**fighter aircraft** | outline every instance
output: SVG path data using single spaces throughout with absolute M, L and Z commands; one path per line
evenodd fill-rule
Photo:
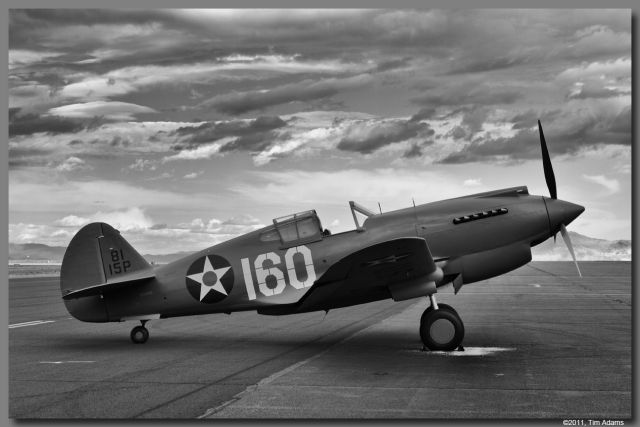
M 430 304 L 421 316 L 419 333 L 424 346 L 431 350 L 452 351 L 460 346 L 464 336 L 464 325 L 456 311 L 448 305 L 437 303 L 435 294 L 440 287 L 451 283 L 456 295 L 462 286 L 506 273 L 531 261 L 531 248 L 560 232 L 578 266 L 566 226 L 584 211 L 584 207 L 557 199 L 555 178 L 541 125 L 538 121 L 544 173 L 551 197 L 530 195 L 526 186 L 513 187 L 450 199 L 383 213 L 375 213 L 354 202 L 349 202 L 355 225 L 353 230 L 335 234 L 323 229 L 318 215 L 312 210 L 274 219 L 271 225 L 213 246 L 168 264 L 152 266 L 112 227 L 104 223 L 92 223 L 85 226 L 73 237 L 65 253 L 61 269 L 61 290 L 66 309 L 77 319 L 88 322 L 141 321 L 129 334 L 133 343 L 145 343 L 149 336 L 146 321 L 171 317 L 254 310 L 263 315 L 282 315 L 334 309 L 390 298 L 397 301 L 428 296 Z

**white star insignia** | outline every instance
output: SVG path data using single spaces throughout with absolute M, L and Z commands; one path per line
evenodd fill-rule
M 212 266 L 209 260 L 209 256 L 205 257 L 205 262 L 203 272 L 189 275 L 187 277 L 197 282 L 201 285 L 200 290 L 200 301 L 202 301 L 212 289 L 224 295 L 228 295 L 222 284 L 220 280 L 227 272 L 231 267 L 226 267 L 215 269 Z M 203 280 L 204 276 L 207 272 L 213 272 L 216 276 L 216 282 L 211 286 L 206 285 Z

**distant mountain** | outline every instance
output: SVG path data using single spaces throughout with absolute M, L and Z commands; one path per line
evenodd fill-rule
M 618 240 L 612 241 L 588 237 L 575 232 L 569 231 L 569 235 L 573 244 L 577 260 L 588 261 L 631 261 L 632 245 L 631 240 Z M 560 233 L 558 233 L 555 245 L 553 238 L 547 240 L 541 244 L 532 248 L 532 256 L 534 261 L 568 261 L 572 259 L 569 251 L 564 242 Z
M 23 261 L 28 261 L 32 262 L 39 261 L 48 261 L 54 263 L 61 263 L 67 247 L 51 246 L 36 243 L 20 244 L 9 243 L 9 254 L 8 259 L 10 262 Z M 177 252 L 179 253 L 155 255 L 149 254 L 142 255 L 150 263 L 160 264 L 169 263 L 192 253 L 193 252 Z
M 9 243 L 9 255 L 8 257 L 9 261 L 21 260 L 44 261 L 48 260 L 54 262 L 61 262 L 67 247 L 51 246 L 35 243 L 19 244 Z
M 172 262 L 193 253 L 194 252 L 179 252 L 177 253 L 160 255 L 156 255 L 146 254 L 142 256 L 149 262 L 156 264 L 164 264 Z
M 632 244 L 630 240 L 618 240 L 612 241 L 593 238 L 569 231 L 569 234 L 573 243 L 576 254 L 577 260 L 590 261 L 604 260 L 631 261 Z M 42 244 L 33 243 L 27 244 L 19 244 L 9 243 L 9 261 L 40 260 L 54 262 L 62 262 L 66 247 L 53 247 Z M 533 260 L 544 261 L 567 261 L 571 260 L 570 254 L 559 233 L 555 244 L 552 238 L 531 249 Z M 179 252 L 177 253 L 156 255 L 148 254 L 142 255 L 151 263 L 162 264 L 171 262 L 188 255 L 193 252 Z

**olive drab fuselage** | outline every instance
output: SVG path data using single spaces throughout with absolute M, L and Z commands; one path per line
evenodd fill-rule
M 571 208 L 561 204 L 574 205 L 555 200 L 555 211 L 548 206 L 551 200 L 545 197 L 529 195 L 525 186 L 441 201 L 370 216 L 355 230 L 333 234 L 324 232 L 314 211 L 288 221 L 285 225 L 277 223 L 208 248 L 171 263 L 153 267 L 153 278 L 132 286 L 122 286 L 116 290 L 65 301 L 70 312 L 81 320 L 96 321 L 113 321 L 160 318 L 189 315 L 254 310 L 266 314 L 274 307 L 287 307 L 273 313 L 282 314 L 300 312 L 299 304 L 332 265 L 358 250 L 393 239 L 413 237 L 424 238 L 435 262 L 443 273 L 435 285 L 441 286 L 454 281 L 459 286 L 505 273 L 530 261 L 530 248 L 558 232 L 560 216 L 565 220 Z M 118 275 L 126 275 L 133 261 L 115 247 L 110 249 L 103 267 L 105 274 L 117 282 Z M 390 297 L 385 292 L 342 300 L 328 296 L 304 310 L 325 310 Z

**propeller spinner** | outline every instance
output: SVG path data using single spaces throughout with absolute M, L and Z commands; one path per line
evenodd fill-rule
M 582 206 L 561 200 L 557 200 L 557 192 L 555 176 L 540 121 L 538 119 L 538 124 L 542 154 L 543 165 L 545 178 L 551 198 L 544 198 L 548 213 L 551 232 L 554 234 L 554 242 L 555 236 L 559 230 L 560 231 L 564 241 L 567 246 L 581 278 L 582 276 L 577 261 L 571 240 L 566 228 L 567 225 L 583 212 L 586 209 Z

